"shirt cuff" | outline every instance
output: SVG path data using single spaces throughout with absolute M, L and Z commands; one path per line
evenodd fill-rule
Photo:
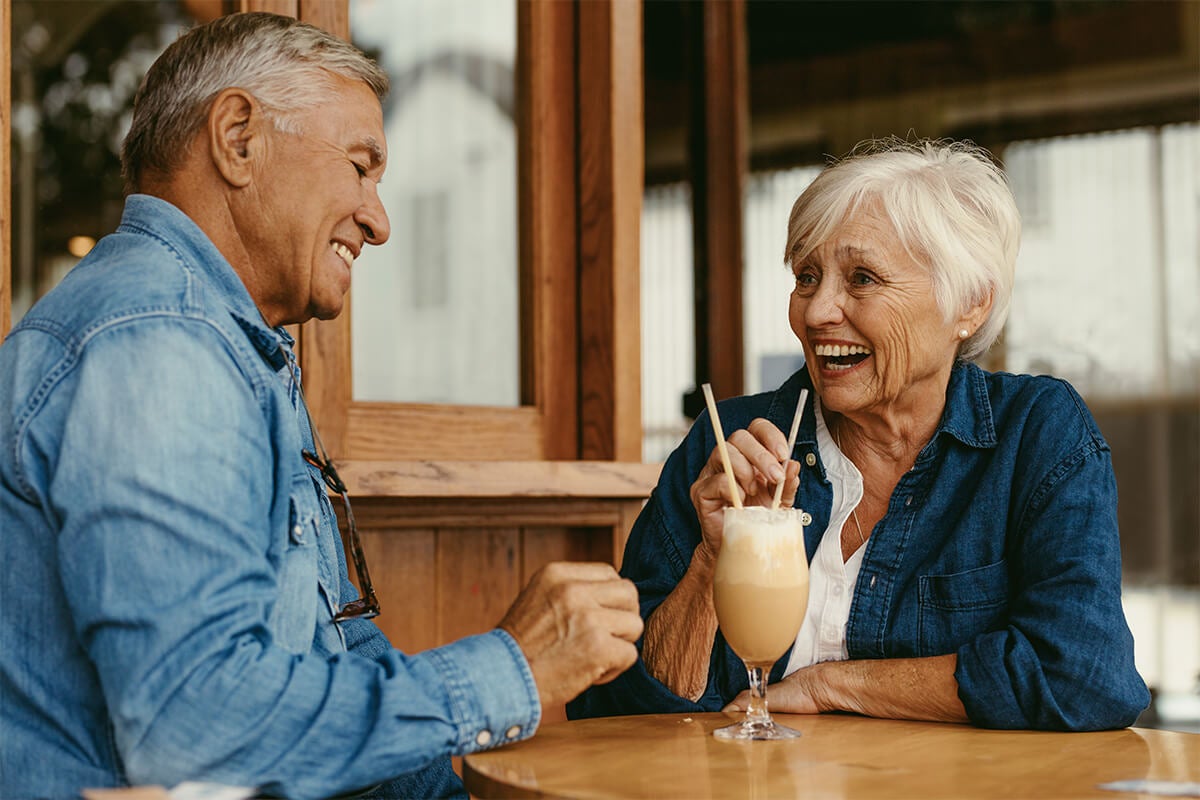
M 511 635 L 500 628 L 485 633 L 464 638 L 448 645 L 425 652 L 443 679 L 456 731 L 456 755 L 468 754 L 523 740 L 532 736 L 540 723 L 541 705 L 535 682 L 526 658 Z

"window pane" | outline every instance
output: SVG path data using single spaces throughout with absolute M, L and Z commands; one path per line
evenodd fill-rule
M 675 183 L 647 188 L 644 194 L 641 221 L 641 296 L 643 461 L 662 462 L 685 435 L 691 422 L 683 413 L 683 396 L 695 386 L 695 352 L 693 304 L 693 256 L 691 194 L 688 184 Z
M 1004 157 L 1021 210 L 1024 226 L 1011 314 L 1006 334 L 1007 367 L 1014 372 L 1050 373 L 1066 378 L 1088 399 L 1194 394 L 1198 388 L 1200 361 L 1200 260 L 1196 198 L 1200 189 L 1200 126 L 1192 125 L 1013 143 Z
M 11 6 L 12 242 L 12 320 L 15 325 L 35 301 L 55 286 L 100 237 L 116 229 L 123 206 L 123 187 L 118 152 L 129 125 L 134 94 L 150 64 L 183 29 L 194 22 L 178 3 L 118 2 L 114 3 L 13 1 Z
M 743 285 L 744 304 L 745 390 L 747 394 L 776 389 L 805 362 L 802 348 L 790 325 L 788 310 L 794 279 L 783 258 L 787 235 L 787 224 L 791 209 L 796 199 L 822 170 L 814 166 L 751 174 L 747 182 L 744 222 L 745 271 Z
M 357 45 L 376 56 L 391 78 L 392 88 L 383 108 L 390 161 L 379 191 L 391 221 L 391 239 L 385 246 L 367 248 L 355 264 L 351 295 L 354 400 L 365 401 L 424 402 L 515 406 L 519 404 L 519 328 L 515 101 L 516 4 L 488 0 L 350 0 L 351 36 Z

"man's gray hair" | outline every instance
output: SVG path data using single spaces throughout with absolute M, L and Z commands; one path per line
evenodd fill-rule
M 933 140 L 909 141 L 896 137 L 859 143 L 849 155 L 826 168 L 796 200 L 790 214 L 784 260 L 789 265 L 802 260 L 834 234 L 844 221 L 867 205 L 877 203 L 892 224 L 902 245 L 917 262 L 930 270 L 937 304 L 948 321 L 992 295 L 992 306 L 987 321 L 960 346 L 959 357 L 968 360 L 986 351 L 1001 334 L 1009 311 L 1021 229 L 1020 215 L 1004 172 L 985 150 L 967 141 Z
M 286 16 L 260 12 L 230 14 L 191 29 L 169 46 L 149 69 L 135 97 L 132 124 L 122 146 L 121 160 L 127 193 L 137 191 L 146 173 L 169 174 L 182 160 L 195 135 L 203 128 L 215 96 L 229 87 L 243 88 L 257 99 L 280 130 L 298 132 L 293 115 L 331 100 L 336 89 L 332 75 L 365 82 L 381 101 L 388 91 L 388 78 L 379 66 L 353 45 L 324 30 Z

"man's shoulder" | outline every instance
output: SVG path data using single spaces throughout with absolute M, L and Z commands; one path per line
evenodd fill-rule
M 91 253 L 65 276 L 63 280 L 33 307 L 14 330 L 37 328 L 67 339 L 80 339 L 107 325 L 134 320 L 139 317 L 203 314 L 206 303 L 203 281 L 175 254 L 161 242 L 151 237 L 119 232 L 103 238 Z

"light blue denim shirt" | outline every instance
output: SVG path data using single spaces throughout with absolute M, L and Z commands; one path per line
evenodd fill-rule
M 395 651 L 371 621 L 331 622 L 338 605 L 353 598 L 332 508 L 318 474 L 300 456 L 312 437 L 296 398 L 291 340 L 283 329 L 269 329 L 235 272 L 191 219 L 163 200 L 136 194 L 127 201 L 122 223 L 14 328 L 0 349 L 0 602 L 0 797 L 76 797 L 81 788 L 203 780 L 254 787 L 296 798 L 325 797 L 373 786 L 405 773 L 433 769 L 462 789 L 445 765 L 448 757 L 531 736 L 541 718 L 537 690 L 525 658 L 508 633 L 497 630 L 415 655 Z
M 907 658 L 956 653 L 958 694 L 972 722 L 982 727 L 1075 730 L 1114 728 L 1132 724 L 1151 698 L 1134 665 L 1133 640 L 1122 609 L 1116 486 L 1108 447 L 1079 395 L 1064 380 L 987 372 L 971 364 L 957 364 L 952 371 L 942 418 L 934 436 L 895 487 L 885 514 L 868 539 L 847 622 L 846 641 L 850 659 Z M 683 577 L 702 535 L 688 490 L 716 445 L 709 417 L 703 412 L 681 445 L 666 461 L 658 484 L 629 537 L 621 572 L 637 584 L 643 617 L 648 617 Z M 697 703 L 677 696 L 650 674 L 641 660 L 612 682 L 589 690 L 567 707 L 571 717 L 719 709 L 748 686 L 746 670 L 718 632 L 711 656 L 707 689 Z M 795 505 L 812 514 L 804 535 L 810 560 L 829 522 L 833 492 L 817 443 L 814 416 L 809 410 L 800 426 L 793 456 L 803 465 Z M 813 389 L 808 373 L 801 369 L 777 391 L 722 401 L 718 410 L 726 435 L 762 416 L 787 431 L 801 388 Z M 780 681 L 788 655 L 777 661 L 770 680 Z

